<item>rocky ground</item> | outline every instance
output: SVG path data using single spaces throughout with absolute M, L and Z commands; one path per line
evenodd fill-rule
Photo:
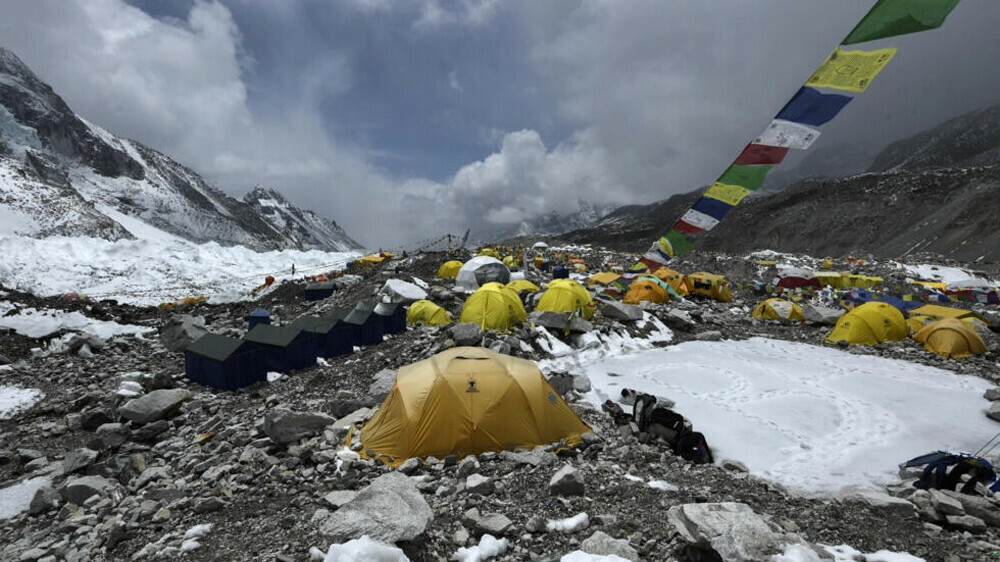
M 405 464 L 398 470 L 363 460 L 343 446 L 347 430 L 341 418 L 377 405 L 386 390 L 384 373 L 469 340 L 535 361 L 550 357 L 529 326 L 504 334 L 468 335 L 445 328 L 413 327 L 350 355 L 235 392 L 217 391 L 185 380 L 183 353 L 166 349 L 155 333 L 87 342 L 83 353 L 42 351 L 59 333 L 39 340 L 0 330 L 0 352 L 10 365 L 0 368 L 0 384 L 42 389 L 46 397 L 30 410 L 0 421 L 0 487 L 42 477 L 49 479 L 33 495 L 29 512 L 0 521 L 0 560 L 135 560 L 180 557 L 190 560 L 306 560 L 330 545 L 362 534 L 347 515 L 362 509 L 358 491 L 392 514 L 367 530 L 395 539 L 411 560 L 445 560 L 486 533 L 509 540 L 509 547 L 496 560 L 555 560 L 576 549 L 634 560 L 767 560 L 778 543 L 849 545 L 865 552 L 906 551 L 929 560 L 990 560 L 1000 551 L 1000 509 L 992 499 L 923 492 L 901 484 L 885 493 L 859 492 L 834 498 L 804 498 L 748 475 L 736 462 L 695 466 L 674 455 L 667 446 L 626 426 L 618 427 L 606 413 L 575 400 L 573 406 L 594 431 L 578 449 L 554 453 L 552 448 Z M 430 297 L 457 317 L 464 301 L 434 275 L 445 254 L 421 254 L 361 271 L 359 282 L 322 301 L 304 302 L 302 283 L 286 283 L 257 300 L 223 305 L 198 304 L 181 311 L 39 297 L 10 291 L 2 298 L 18 307 L 76 310 L 95 318 L 159 329 L 178 312 L 203 317 L 211 332 L 242 334 L 247 313 L 259 306 L 270 309 L 278 322 L 371 298 L 388 278 L 431 281 Z M 742 289 L 733 303 L 689 299 L 688 304 L 651 306 L 645 310 L 675 331 L 670 345 L 694 339 L 766 337 L 818 343 L 830 327 L 752 320 L 748 311 L 765 297 Z M 996 353 L 1000 339 L 987 335 L 991 353 L 961 361 L 940 359 L 909 341 L 847 351 L 906 359 L 1000 382 Z M 736 284 L 768 279 L 769 272 L 750 258 L 700 253 L 676 265 L 680 271 L 706 270 L 726 273 Z M 597 315 L 593 330 L 644 336 L 650 327 Z M 869 264 L 864 271 L 890 277 L 894 264 Z M 595 267 L 604 259 L 628 260 L 595 252 L 589 259 Z M 670 481 L 667 491 L 638 481 Z M 138 388 L 146 395 L 135 399 L 119 391 Z

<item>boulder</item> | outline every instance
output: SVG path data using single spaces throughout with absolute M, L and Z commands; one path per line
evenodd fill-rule
M 131 437 L 131 432 L 128 427 L 121 423 L 107 423 L 98 427 L 96 431 L 97 439 L 91 442 L 92 447 L 103 450 L 116 447 L 128 441 Z
M 479 534 L 489 534 L 495 536 L 501 536 L 512 527 L 513 522 L 503 514 L 495 513 L 489 513 L 481 514 L 478 508 L 471 508 L 463 514 L 463 524 L 467 527 L 471 527 Z
M 996 421 L 1000 421 L 1000 401 L 992 403 L 990 407 L 986 412 L 987 417 Z
M 634 322 L 642 319 L 644 314 L 642 309 L 638 306 L 630 305 L 614 301 L 601 304 L 599 311 L 604 317 L 625 322 Z
M 411 540 L 424 532 L 433 517 L 432 510 L 415 485 L 408 477 L 398 472 L 390 472 L 380 476 L 348 502 L 320 522 L 320 533 L 331 541 L 341 542 L 364 535 L 374 539 L 392 543 L 403 540 Z
M 972 533 L 984 533 L 987 529 L 987 525 L 982 519 L 969 515 L 946 515 L 945 518 L 947 523 L 962 530 L 971 532 Z
M 310 412 L 297 412 L 281 408 L 268 411 L 265 416 L 263 429 L 270 439 L 277 444 L 287 444 L 304 437 L 320 433 L 329 425 L 334 424 L 337 420 L 331 416 L 322 413 Z
M 466 491 L 470 493 L 481 495 L 489 495 L 494 493 L 495 489 L 492 479 L 486 476 L 477 473 L 471 475 L 466 478 Z
M 372 382 L 369 387 L 368 392 L 373 399 L 380 402 L 384 400 L 390 392 L 396 381 L 397 371 L 389 369 L 385 369 L 375 374 Z
M 615 539 L 601 531 L 596 531 L 588 538 L 583 541 L 580 546 L 583 551 L 589 554 L 604 556 L 617 556 L 633 562 L 639 562 L 640 558 L 637 551 L 629 545 L 628 541 L 624 539 Z
M 451 327 L 449 331 L 452 338 L 458 346 L 478 346 L 482 339 L 482 331 L 479 325 L 471 322 L 457 324 Z
M 572 466 L 567 464 L 558 470 L 551 478 L 549 484 L 549 489 L 550 495 L 569 496 L 574 496 L 583 495 L 585 490 L 585 479 L 583 474 L 578 470 Z
M 991 401 L 996 401 L 1000 400 L 1000 387 L 994 387 L 987 389 L 984 393 L 984 399 Z
M 954 515 L 958 516 L 965 515 L 965 510 L 961 502 L 957 499 L 947 495 L 943 491 L 935 489 L 928 490 L 930 497 L 930 505 L 937 511 L 944 515 Z
M 65 455 L 63 465 L 63 473 L 68 474 L 75 472 L 88 466 L 94 462 L 98 456 L 98 452 L 94 450 L 86 448 L 80 448 L 69 451 Z
M 160 341 L 166 349 L 172 352 L 183 351 L 193 342 L 208 332 L 204 318 L 187 315 L 174 315 L 159 330 Z
M 557 458 L 555 454 L 545 451 L 539 447 L 530 451 L 525 452 L 503 451 L 499 454 L 501 458 L 512 462 L 516 464 L 526 464 L 534 466 L 541 466 L 553 463 Z
M 837 309 L 820 305 L 804 304 L 801 306 L 803 316 L 806 321 L 819 324 L 832 326 L 836 324 L 837 320 L 846 312 L 842 309 Z
M 682 331 L 693 331 L 696 327 L 696 323 L 689 313 L 681 310 L 671 309 L 659 318 L 670 328 Z
M 30 514 L 35 515 L 42 513 L 59 506 L 60 500 L 60 496 L 50 485 L 44 485 L 36 490 L 29 504 L 28 511 Z
M 863 504 L 875 511 L 881 512 L 885 515 L 900 518 L 916 518 L 916 507 L 909 501 L 891 496 L 883 492 L 846 486 L 837 493 L 837 499 L 843 503 Z
M 694 339 L 701 341 L 720 341 L 723 339 L 723 335 L 720 331 L 714 330 L 708 330 L 696 334 Z
M 335 508 L 339 508 L 355 499 L 359 492 L 350 490 L 336 490 L 330 492 L 323 498 L 326 503 Z
M 60 493 L 65 500 L 74 504 L 81 505 L 90 497 L 96 495 L 106 496 L 116 489 L 117 485 L 111 481 L 101 476 L 85 476 L 67 481 L 61 489 Z
M 415 284 L 397 279 L 388 279 L 377 294 L 383 297 L 383 301 L 398 304 L 411 304 L 416 301 L 426 299 L 427 295 L 426 291 Z
M 992 527 L 1000 527 L 1000 504 L 996 501 L 984 497 L 960 493 L 952 491 L 942 490 L 941 493 L 958 501 L 962 506 L 966 515 L 970 515 L 978 518 L 982 520 L 988 525 Z
M 144 424 L 168 417 L 175 412 L 179 410 L 182 403 L 190 398 L 190 393 L 182 389 L 159 389 L 129 401 L 119 408 L 119 413 L 125 418 L 138 424 Z
M 746 562 L 766 560 L 782 550 L 781 543 L 797 542 L 781 532 L 779 527 L 757 514 L 746 504 L 730 502 L 717 503 L 687 504 L 671 507 L 667 513 L 667 521 L 674 526 L 681 538 L 695 548 L 714 551 L 723 560 L 730 562 Z

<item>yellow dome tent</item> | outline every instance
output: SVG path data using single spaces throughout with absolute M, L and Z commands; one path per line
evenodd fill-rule
M 476 256 L 487 256 L 495 258 L 501 261 L 501 256 L 499 252 L 491 248 L 482 248 Z
M 436 277 L 448 279 L 454 279 L 461 268 L 463 264 L 463 262 L 455 260 L 451 260 L 442 264 L 439 268 Z
M 687 275 L 685 281 L 689 294 L 706 296 L 722 302 L 729 302 L 733 300 L 733 295 L 730 288 L 729 283 L 724 276 L 705 272 L 695 272 Z
M 592 275 L 588 278 L 587 284 L 591 286 L 596 284 L 607 285 L 618 279 L 621 275 L 611 272 L 600 272 Z
M 686 297 L 689 293 L 686 281 L 686 276 L 668 267 L 664 266 L 657 269 L 653 274 L 658 278 L 669 284 L 680 297 Z
M 863 304 L 850 311 L 839 318 L 835 327 L 825 341 L 829 343 L 836 343 L 842 341 L 857 345 L 874 345 L 886 341 L 895 341 L 906 337 L 908 332 L 905 320 L 901 312 L 893 306 L 886 303 L 872 301 Z
M 361 429 L 361 454 L 367 456 L 369 451 L 390 466 L 398 466 L 408 458 L 445 457 L 453 454 L 461 458 L 467 455 L 534 447 L 564 440 L 569 447 L 581 443 L 581 434 L 592 431 L 552 387 L 534 362 L 497 353 L 478 347 L 456 347 L 399 369 L 395 385 L 376 413 Z
M 921 315 L 930 317 L 936 319 L 952 318 L 959 319 L 963 319 L 977 316 L 973 311 L 950 307 L 931 304 L 926 304 L 910 311 L 910 315 Z
M 522 291 L 537 292 L 541 289 L 537 285 L 532 282 L 525 279 L 515 279 L 504 286 L 518 293 Z
M 514 291 L 496 282 L 491 282 L 485 284 L 469 296 L 463 306 L 459 322 L 472 322 L 480 325 L 482 329 L 506 330 L 526 319 L 526 312 L 520 299 Z
M 834 264 L 831 258 L 825 258 L 821 264 L 821 268 L 829 270 L 833 268 Z
M 553 279 L 548 285 L 536 306 L 536 310 L 557 312 L 561 313 L 568 312 L 574 313 L 579 310 L 582 317 L 588 319 L 592 318 L 596 310 L 590 294 L 584 287 L 574 280 L 568 279 Z
M 804 321 L 803 311 L 800 305 L 778 298 L 769 298 L 758 305 L 752 312 L 752 316 L 756 318 L 776 320 L 794 320 L 802 322 Z
M 981 337 L 966 323 L 954 318 L 945 318 L 926 325 L 913 336 L 913 340 L 924 344 L 924 349 L 943 356 L 953 358 L 963 358 L 975 354 L 986 354 L 987 348 Z
M 648 280 L 636 280 L 631 283 L 628 290 L 622 299 L 625 304 L 632 304 L 636 305 L 643 301 L 647 301 L 655 303 L 664 303 L 669 302 L 670 298 L 665 289 L 658 284 Z
M 425 299 L 414 302 L 407 311 L 406 320 L 408 324 L 414 324 L 418 322 L 422 322 L 427 325 L 433 326 L 446 325 L 451 323 L 452 319 L 449 313 L 442 307 L 428 300 Z

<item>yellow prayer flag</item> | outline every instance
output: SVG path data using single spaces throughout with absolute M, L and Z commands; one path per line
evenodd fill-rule
M 713 183 L 705 194 L 705 196 L 718 200 L 733 206 L 737 205 L 740 201 L 750 193 L 750 191 L 740 186 L 730 185 L 716 182 Z
M 839 45 L 807 82 L 808 86 L 824 87 L 857 92 L 864 92 L 874 78 L 892 58 L 896 52 L 897 48 L 889 48 L 870 51 L 851 51 L 841 50 Z

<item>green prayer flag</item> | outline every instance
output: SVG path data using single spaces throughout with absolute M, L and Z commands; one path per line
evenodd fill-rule
M 688 253 L 692 249 L 692 245 L 683 234 L 673 229 L 671 229 L 665 236 L 674 252 L 674 258 L 682 256 Z
M 773 166 L 771 165 L 732 165 L 727 169 L 717 181 L 719 183 L 739 186 L 751 191 L 755 191 L 761 187 L 768 172 Z
M 951 10 L 958 4 L 959 0 L 879 0 L 844 40 L 841 44 L 848 45 L 940 27 Z

